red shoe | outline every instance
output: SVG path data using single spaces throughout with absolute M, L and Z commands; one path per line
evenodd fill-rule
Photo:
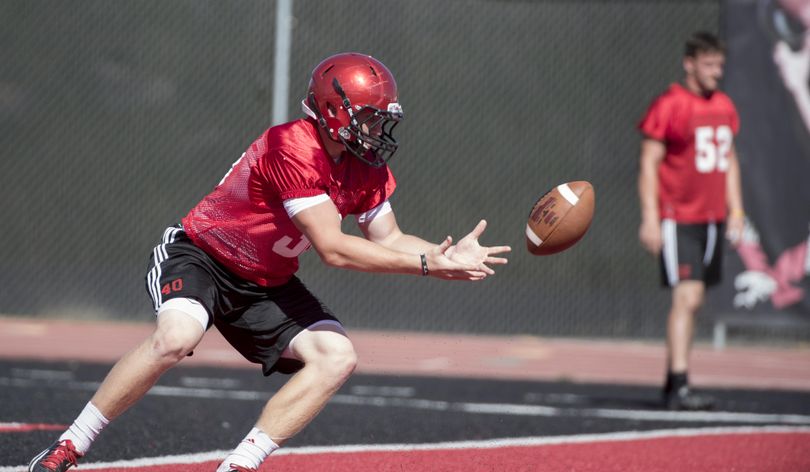
M 71 440 L 58 441 L 32 459 L 28 466 L 28 472 L 62 472 L 66 471 L 73 466 L 77 466 L 77 460 L 83 456 L 75 448 Z

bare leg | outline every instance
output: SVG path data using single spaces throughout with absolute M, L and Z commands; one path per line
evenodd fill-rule
M 152 335 L 122 357 L 111 370 L 91 400 L 92 404 L 109 420 L 116 418 L 145 395 L 163 373 L 183 359 L 202 339 L 204 332 L 199 322 L 183 312 L 175 310 L 161 311 L 158 317 L 156 329 Z
M 234 470 L 237 463 L 247 470 L 256 470 L 269 454 L 304 428 L 323 408 L 329 400 L 352 373 L 356 365 L 356 356 L 352 344 L 341 328 L 333 325 L 322 325 L 300 332 L 285 353 L 285 357 L 294 357 L 304 362 L 304 367 L 289 380 L 266 404 L 255 426 L 235 449 L 226 457 L 217 470 L 219 472 Z
M 682 373 L 688 370 L 690 354 L 694 330 L 694 322 L 696 314 L 703 302 L 705 286 L 701 281 L 683 281 L 672 289 L 672 306 L 668 318 L 667 341 L 668 367 L 670 372 Z
M 145 395 L 162 373 L 178 362 L 199 343 L 204 334 L 203 326 L 195 317 L 182 311 L 167 307 L 159 313 L 156 329 L 152 335 L 131 351 L 124 355 L 111 370 L 91 400 L 71 425 L 52 446 L 34 457 L 29 464 L 28 470 L 36 471 L 55 470 L 66 470 L 76 465 L 77 459 L 83 456 L 107 424 Z
M 357 358 L 350 340 L 335 327 L 327 325 L 304 331 L 296 338 L 293 354 L 305 363 L 304 368 L 292 377 L 268 402 L 255 426 L 265 432 L 279 446 L 302 430 L 322 409 L 328 401 L 350 376 L 356 367 Z

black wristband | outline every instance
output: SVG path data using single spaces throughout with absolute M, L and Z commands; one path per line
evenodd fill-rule
M 426 256 L 423 252 L 422 254 L 420 254 L 422 272 L 422 276 L 428 276 L 429 272 Z

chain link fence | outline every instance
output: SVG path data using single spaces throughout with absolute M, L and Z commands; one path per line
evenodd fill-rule
M 636 183 L 639 136 L 634 127 L 652 97 L 681 75 L 680 58 L 685 37 L 695 29 L 719 30 L 719 1 L 489 1 L 297 0 L 294 4 L 289 117 L 298 118 L 310 71 L 324 57 L 346 50 L 368 53 L 382 60 L 396 75 L 406 119 L 397 129 L 401 147 L 391 164 L 400 186 L 391 200 L 402 228 L 436 242 L 449 233 L 459 239 L 483 217 L 490 222 L 483 243 L 513 245 L 509 265 L 481 284 L 454 283 L 403 276 L 371 275 L 325 268 L 312 250 L 302 256 L 301 278 L 352 328 L 590 336 L 655 337 L 662 335 L 669 294 L 658 286 L 658 265 L 638 247 Z M 0 235 L 0 313 L 149 320 L 151 308 L 143 280 L 150 252 L 165 227 L 176 222 L 215 185 L 245 148 L 270 125 L 276 3 L 257 1 L 78 1 L 11 0 L 0 3 L 3 66 L 0 70 Z M 574 249 L 552 257 L 534 257 L 526 253 L 523 232 L 531 204 L 547 189 L 570 180 L 591 180 L 597 195 L 596 217 L 588 234 Z

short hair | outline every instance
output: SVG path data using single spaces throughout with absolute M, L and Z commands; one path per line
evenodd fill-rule
M 718 53 L 725 54 L 726 50 L 725 44 L 714 34 L 704 31 L 700 31 L 692 34 L 685 43 L 685 56 L 693 58 L 695 57 L 700 53 Z

